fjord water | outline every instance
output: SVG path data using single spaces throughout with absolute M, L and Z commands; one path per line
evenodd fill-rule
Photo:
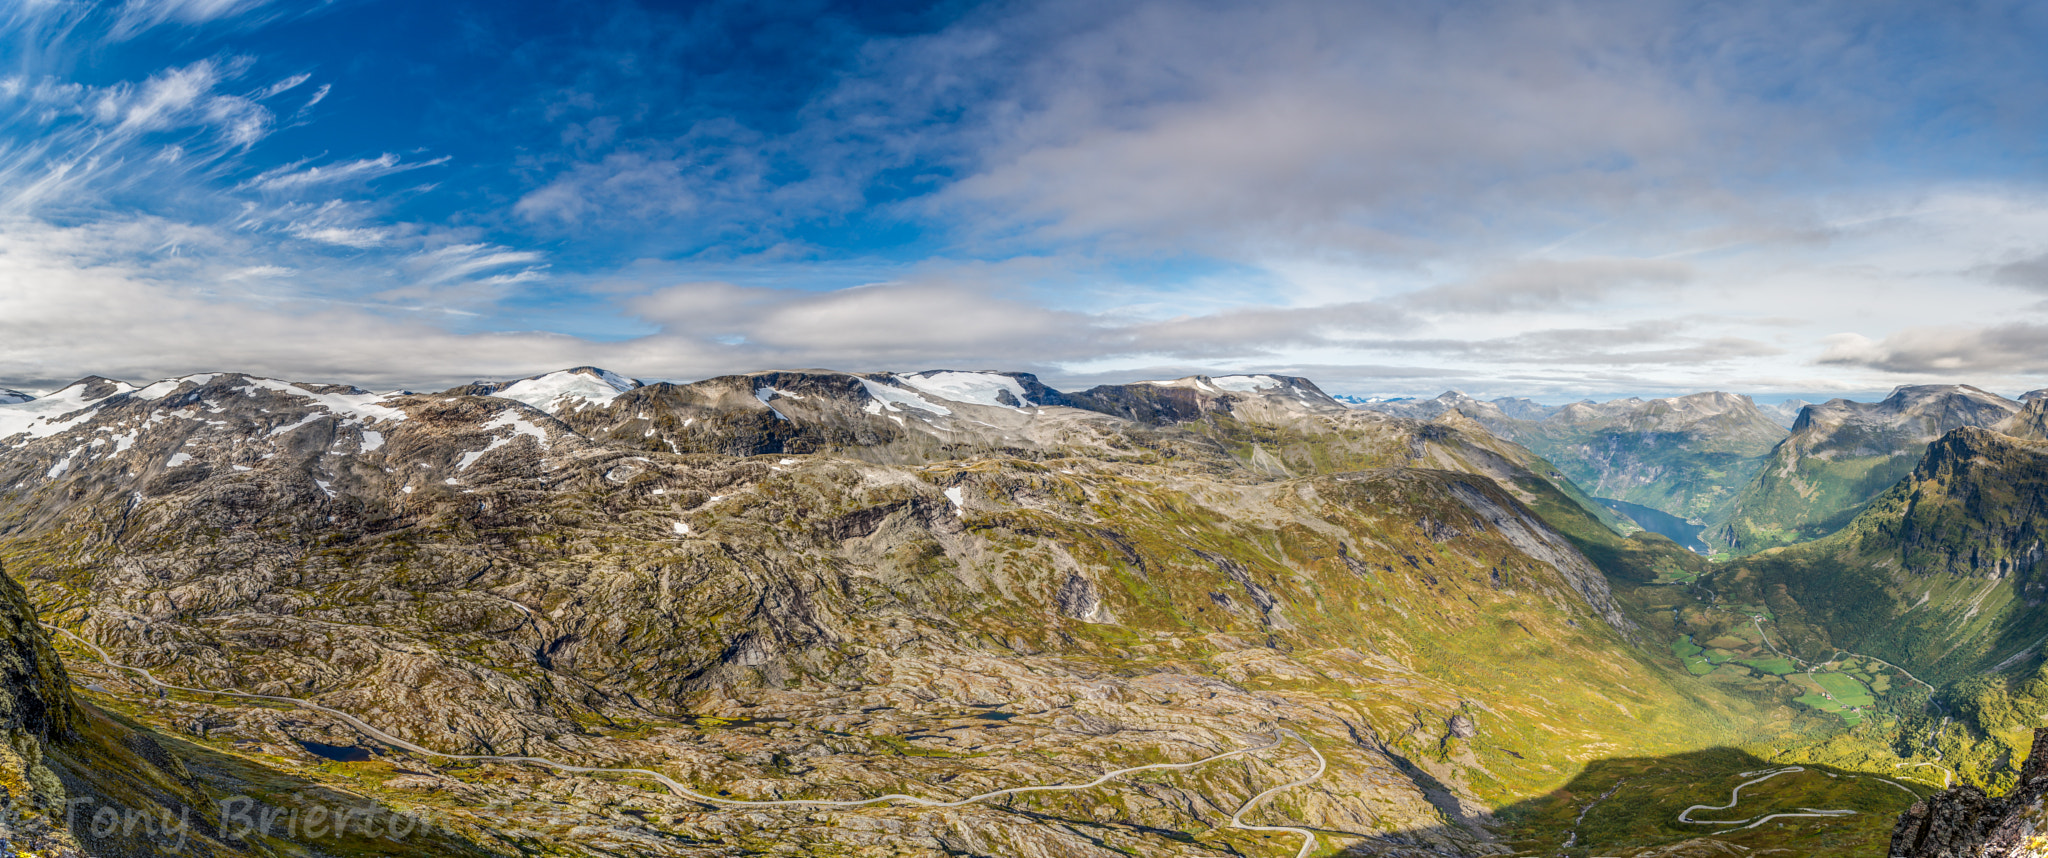
M 1606 507 L 1633 520 L 1647 530 L 1666 536 L 1677 542 L 1682 546 L 1701 554 L 1708 553 L 1708 549 L 1701 537 L 1705 530 L 1704 526 L 1692 524 L 1684 519 L 1656 509 L 1633 503 L 1605 498 L 1595 498 Z

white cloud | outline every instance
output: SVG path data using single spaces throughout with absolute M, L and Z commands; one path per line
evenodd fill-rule
M 303 160 L 266 171 L 238 185 L 236 189 L 251 189 L 271 193 L 301 191 L 315 186 L 368 182 L 382 177 L 443 164 L 451 160 L 447 156 L 419 162 L 405 163 L 396 155 L 387 153 L 375 158 L 354 160 L 326 165 L 307 166 Z
M 144 380 L 204 368 L 225 368 L 283 377 L 381 386 L 417 385 L 600 361 L 629 364 L 629 347 L 596 345 L 576 338 L 544 333 L 456 334 L 437 326 L 438 313 L 362 307 L 332 298 L 345 294 L 349 273 L 247 263 L 275 255 L 243 234 L 203 229 L 155 218 L 133 218 L 63 228 L 19 218 L 0 222 L 0 282 L 11 284 L 0 292 L 0 364 L 11 381 L 49 386 L 91 373 Z
M 1907 328 L 1876 340 L 1853 332 L 1828 337 L 1827 348 L 1819 358 L 1820 363 L 1871 368 L 1893 373 L 1942 376 L 1969 373 L 2008 377 L 2018 375 L 2039 377 L 2048 376 L 2048 323 L 2010 322 L 2005 324 L 1972 326 L 1952 325 Z
M 529 266 L 526 271 L 539 271 L 532 267 L 542 262 L 544 257 L 536 252 L 515 250 L 495 245 L 478 243 L 474 244 L 452 244 L 421 252 L 410 258 L 411 268 L 420 273 L 420 283 L 436 284 L 463 279 L 482 272 L 513 266 Z
M 292 223 L 285 228 L 293 236 L 305 240 L 359 249 L 379 247 L 390 243 L 390 232 L 384 229 L 365 227 L 320 226 L 308 224 Z
M 127 0 L 122 5 L 117 19 L 111 28 L 110 35 L 116 40 L 125 40 L 153 27 L 169 23 L 195 25 L 237 17 L 268 5 L 271 0 Z
M 205 60 L 162 70 L 139 83 L 125 82 L 96 87 L 44 78 L 31 82 L 18 77 L 0 90 L 0 111 L 11 107 L 17 130 L 28 132 L 9 142 L 0 137 L 0 212 L 27 212 L 54 200 L 75 208 L 92 204 L 105 189 L 131 186 L 154 174 L 176 178 L 245 152 L 271 132 L 276 120 L 270 111 L 250 98 L 221 92 L 222 85 L 244 74 L 248 62 L 242 60 Z
M 310 80 L 311 75 L 302 73 L 282 79 L 268 86 L 259 94 L 254 97 L 258 100 L 267 99 L 300 86 Z
M 1615 258 L 1519 260 L 1466 281 L 1435 286 L 1404 295 L 1404 302 L 1417 308 L 1443 311 L 1500 313 L 1563 306 L 1582 306 L 1604 299 L 1621 290 L 1653 290 L 1664 294 L 1695 277 L 1691 265 L 1674 261 Z

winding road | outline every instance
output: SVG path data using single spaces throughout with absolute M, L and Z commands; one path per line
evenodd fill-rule
M 1715 825 L 1737 825 L 1741 827 L 1724 829 L 1715 834 L 1730 833 L 1754 828 L 1774 819 L 1790 817 L 1832 817 L 1854 815 L 1856 811 L 1847 809 L 1835 810 L 1817 810 L 1801 807 L 1802 813 L 1783 813 L 1771 814 L 1758 818 L 1748 818 L 1737 820 L 1696 820 L 1689 817 L 1694 810 L 1731 810 L 1739 804 L 1741 791 L 1746 787 L 1767 781 L 1781 775 L 1806 771 L 1802 766 L 1791 766 L 1774 770 L 1748 773 L 1762 775 L 1737 785 L 1731 792 L 1730 802 L 1725 805 L 1692 805 L 1679 813 L 1678 821 L 1690 824 Z
M 1276 728 L 1274 737 L 1264 744 L 1226 752 L 1185 763 L 1158 763 L 1112 770 L 1086 783 L 1013 787 L 949 801 L 895 793 L 859 800 L 744 800 L 707 795 L 686 786 L 661 773 L 649 769 L 585 767 L 534 756 L 448 754 L 427 748 L 379 729 L 346 712 L 297 698 L 187 687 L 163 682 L 147 669 L 114 661 L 105 650 L 71 631 L 44 623 L 44 627 L 71 639 L 94 652 L 107 666 L 135 673 L 150 684 L 163 689 L 288 704 L 337 718 L 376 740 L 411 753 L 455 761 L 530 764 L 572 773 L 641 775 L 657 781 L 679 798 L 714 806 L 741 807 L 809 807 L 852 808 L 893 802 L 933 809 L 961 807 L 1006 796 L 1037 792 L 1075 791 L 1089 789 L 1130 774 L 1147 771 L 1191 769 L 1222 760 L 1276 748 L 1290 738 L 1303 744 L 1317 760 L 1317 770 L 1308 776 L 1267 789 L 1246 801 L 1228 820 L 1227 827 L 1244 831 L 1298 833 L 1305 839 L 1295 858 L 1308 858 L 1319 841 L 1312 829 L 1253 825 L 1243 822 L 1243 816 L 1276 793 L 1315 782 L 1327 771 L 1327 760 L 1311 743 L 1290 728 Z

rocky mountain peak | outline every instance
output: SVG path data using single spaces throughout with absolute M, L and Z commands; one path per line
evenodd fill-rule
M 1543 420 L 1555 413 L 1559 408 L 1546 405 L 1524 397 L 1500 397 L 1490 403 L 1499 408 L 1509 419 L 1524 420 Z
M 4 388 L 0 388 L 0 405 L 16 404 L 33 400 L 36 396 L 19 391 Z
M 609 403 L 620 394 L 644 386 L 641 381 L 593 366 L 582 366 L 503 382 L 479 381 L 447 391 L 448 395 L 492 396 L 520 401 L 553 415 Z
M 1769 419 L 1788 430 L 1795 424 L 1806 407 L 1813 404 L 1803 399 L 1793 398 L 1767 405 L 1757 405 L 1758 410 Z
M 1351 409 L 1305 378 L 1266 374 L 1219 376 L 1191 376 L 1170 380 L 1146 381 L 1122 385 L 1104 385 L 1067 396 L 1069 403 L 1079 408 L 1110 414 L 1150 425 L 1169 425 L 1194 421 L 1216 412 L 1238 414 L 1254 420 L 1289 420 L 1311 415 L 1345 413 Z
M 1916 570 L 1999 579 L 2018 576 L 2032 582 L 2048 552 L 2043 542 L 2048 536 L 2035 512 L 2041 498 L 2048 497 L 2048 442 L 2023 440 L 1976 427 L 1961 427 L 1934 441 L 1910 476 L 1873 503 L 1868 514 L 1874 526 L 1864 527 Z
M 1996 426 L 2020 410 L 2020 404 L 1968 385 L 1900 386 L 1882 401 L 1868 403 L 1839 398 L 1803 408 L 1789 435 L 1770 452 L 1769 462 L 1734 502 L 1726 524 L 1712 536 L 1721 545 L 1747 552 L 1825 536 L 1848 524 L 1866 505 L 1913 472 L 1931 442 L 1961 428 Z
M 1916 385 L 1898 387 L 1884 399 L 1873 404 L 1838 398 L 1819 405 L 1807 406 L 1791 428 L 1794 435 L 1831 435 L 1845 428 L 1854 428 L 1858 433 L 1877 432 L 1900 434 L 1923 443 L 1962 426 L 1990 426 L 2020 410 L 2019 403 L 1968 385 Z
M 1394 399 L 1356 403 L 1358 408 L 1423 421 L 1431 420 L 1451 411 L 1459 411 L 1497 432 L 1503 431 L 1512 420 L 1538 420 L 1551 416 L 1557 409 L 1527 399 L 1503 398 L 1491 402 L 1480 400 L 1454 388 L 1430 399 Z
M 924 370 L 919 372 L 899 374 L 883 374 L 921 392 L 952 401 L 1011 408 L 1025 408 L 1064 405 L 1070 404 L 1064 394 L 1045 385 L 1032 373 L 998 371 Z
M 2025 400 L 2025 405 L 2022 409 L 1994 426 L 1995 430 L 2003 434 L 2031 440 L 2048 440 L 2048 396 Z

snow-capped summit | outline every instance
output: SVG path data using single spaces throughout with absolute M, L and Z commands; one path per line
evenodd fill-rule
M 46 396 L 0 406 L 0 443 L 25 435 L 29 438 L 39 438 L 57 434 L 89 418 L 88 410 L 96 403 L 118 394 L 128 393 L 136 389 L 133 385 L 96 376 L 79 380 Z
M 895 379 L 919 391 L 945 400 L 1009 408 L 1025 408 L 1058 403 L 1045 401 L 1047 397 L 1027 389 L 1019 374 L 1012 373 L 941 370 L 929 370 L 920 372 L 893 375 Z
M 522 402 L 553 415 L 559 415 L 594 405 L 601 406 L 608 404 L 620 394 L 643 386 L 642 382 L 596 367 L 584 366 L 534 376 L 509 382 L 478 382 L 453 391 L 459 393 L 493 396 Z

